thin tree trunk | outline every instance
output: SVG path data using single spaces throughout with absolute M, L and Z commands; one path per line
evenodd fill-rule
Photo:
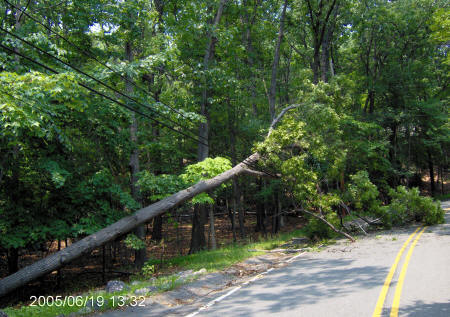
M 247 8 L 247 1 L 244 0 L 243 4 L 245 8 L 244 21 L 246 28 L 244 41 L 246 48 L 247 52 L 246 57 L 247 55 L 247 61 L 249 69 L 248 75 L 250 79 L 251 103 L 254 117 L 258 115 L 258 112 L 256 100 L 257 95 L 255 78 L 253 70 L 254 65 L 254 61 L 253 57 L 254 51 L 252 43 L 251 29 L 256 19 L 256 12 L 257 8 L 260 4 L 260 1 L 255 1 L 253 15 L 250 20 L 249 14 Z
M 152 234 L 151 239 L 155 241 L 161 241 L 162 239 L 162 235 L 163 219 L 162 215 L 158 215 L 160 216 L 156 216 L 153 220 Z
M 239 223 L 240 235 L 241 239 L 244 239 L 246 235 L 245 227 L 244 210 L 244 196 L 242 190 L 238 189 L 237 190 L 238 194 L 239 192 L 239 202 L 237 208 L 238 206 L 238 217 Z
M 264 203 L 260 201 L 262 200 L 258 198 L 256 205 L 256 211 L 257 221 L 255 229 L 255 232 L 262 232 L 266 235 L 265 218 L 265 212 Z M 259 191 L 262 191 L 262 181 L 260 178 L 258 181 L 258 187 Z
M 226 202 L 227 209 L 230 219 L 232 232 L 233 238 L 233 242 L 236 242 L 236 236 L 235 219 L 235 215 L 234 211 L 236 206 L 235 207 L 235 203 L 233 207 L 234 208 L 230 208 L 229 206 L 229 202 L 227 197 Z M 233 201 L 234 203 L 234 200 Z
M 137 176 L 140 170 L 139 165 L 139 152 L 137 144 L 138 142 L 137 136 L 138 128 L 138 124 L 136 116 L 134 112 L 132 112 L 131 115 L 130 136 L 130 140 L 133 148 L 130 157 L 130 162 L 129 162 L 131 178 L 131 194 L 133 198 L 139 203 L 141 203 L 140 190 L 138 186 L 137 187 L 138 176 Z M 135 251 L 135 265 L 139 268 L 143 266 L 146 260 L 146 247 Z M 131 42 L 127 42 L 125 52 L 127 61 L 132 62 L 134 57 L 133 56 L 132 46 Z M 135 229 L 135 233 L 137 237 L 145 242 L 145 223 Z M 131 82 L 128 79 L 125 84 L 126 86 L 126 90 L 129 95 L 132 95 L 133 89 Z
M 210 230 L 210 234 L 211 248 L 213 250 L 217 249 L 217 246 L 215 232 L 215 226 L 214 209 L 214 205 L 211 205 L 209 209 Z
M 16 248 L 9 248 L 7 254 L 8 270 L 8 274 L 12 274 L 18 271 L 19 255 L 19 250 Z
M 275 117 L 275 111 L 277 80 L 277 75 L 280 57 L 280 50 L 282 39 L 283 39 L 285 18 L 286 14 L 286 11 L 288 0 L 285 0 L 284 3 L 281 18 L 280 25 L 277 42 L 275 49 L 274 57 L 272 65 L 271 82 L 269 93 L 269 112 L 272 121 Z
M 313 64 L 312 62 L 313 72 L 313 83 L 317 84 L 319 82 L 320 68 L 320 44 L 315 43 L 317 44 L 314 45 Z
M 208 34 L 208 39 L 203 61 L 203 69 L 201 105 L 200 114 L 206 118 L 206 122 L 200 123 L 199 130 L 198 157 L 198 161 L 200 162 L 206 159 L 209 154 L 209 126 L 208 97 L 208 84 L 206 75 L 209 69 L 210 62 L 214 56 L 214 48 L 216 40 L 214 36 L 214 32 L 220 22 L 224 8 L 227 0 L 221 0 L 212 26 L 212 30 Z M 206 216 L 206 210 L 205 206 L 195 205 L 194 210 L 191 241 L 190 254 L 205 248 L 206 242 L 204 229 Z
M 430 181 L 430 185 L 431 195 L 434 196 L 436 188 L 435 187 L 434 170 L 434 166 L 432 156 L 430 151 L 429 150 L 427 151 L 428 157 L 428 162 Z

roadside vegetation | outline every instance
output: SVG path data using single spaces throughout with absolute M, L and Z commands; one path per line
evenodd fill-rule
M 278 234 L 272 237 L 262 238 L 258 241 L 248 241 L 244 243 L 234 244 L 215 250 L 206 250 L 190 255 L 180 256 L 166 260 L 162 264 L 159 259 L 149 259 L 139 273 L 131 277 L 126 290 L 113 293 L 108 293 L 102 290 L 93 290 L 80 294 L 72 295 L 79 299 L 75 301 L 75 305 L 56 305 L 56 302 L 51 305 L 33 306 L 18 304 L 14 307 L 7 308 L 3 311 L 10 317 L 53 317 L 63 314 L 67 316 L 74 312 L 79 316 L 93 311 L 84 309 L 85 302 L 94 299 L 94 303 L 106 299 L 96 310 L 102 311 L 122 307 L 130 304 L 131 298 L 139 297 L 134 292 L 150 285 L 154 287 L 151 292 L 144 293 L 145 296 L 171 290 L 185 283 L 190 282 L 207 272 L 213 272 L 225 269 L 250 257 L 263 254 L 268 250 L 272 250 L 279 247 L 288 242 L 291 238 L 304 236 L 304 230 L 295 230 L 288 233 Z M 197 271 L 202 273 L 186 280 L 181 279 L 178 273 L 187 270 Z M 330 243 L 327 239 L 307 246 L 316 251 L 315 246 Z M 110 299 L 115 296 L 115 301 Z

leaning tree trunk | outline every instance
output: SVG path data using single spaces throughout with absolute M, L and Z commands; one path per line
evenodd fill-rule
M 186 189 L 180 191 L 147 207 L 141 209 L 129 216 L 125 217 L 101 230 L 72 244 L 66 248 L 34 263 L 0 280 L 0 297 L 46 274 L 56 270 L 83 255 L 131 231 L 140 225 L 144 224 L 153 218 L 191 199 L 201 193 L 213 190 L 227 181 L 242 174 L 248 174 L 254 176 L 265 176 L 265 174 L 248 168 L 249 165 L 254 163 L 260 159 L 260 153 L 254 153 L 240 163 L 228 170 L 211 179 L 202 181 Z M 284 109 L 272 123 L 269 129 L 268 137 L 276 125 L 288 110 L 302 106 L 300 105 L 293 105 Z
M 236 176 L 245 173 L 252 175 L 261 175 L 258 173 L 248 169 L 247 163 L 257 161 L 260 157 L 258 153 L 254 153 L 245 160 L 231 169 L 209 180 L 201 181 L 194 185 L 184 190 L 178 192 L 166 198 L 151 205 L 141 209 L 129 216 L 123 218 L 117 222 L 71 245 L 66 248 L 32 264 L 5 278 L 0 281 L 0 296 L 6 295 L 5 294 L 63 266 L 75 259 L 108 242 L 113 240 L 118 237 L 131 231 L 138 226 L 147 222 L 156 216 L 162 214 L 169 209 L 173 208 L 203 192 L 210 191 Z

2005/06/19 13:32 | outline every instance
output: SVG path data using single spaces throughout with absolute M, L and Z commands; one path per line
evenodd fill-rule
M 133 307 L 138 306 L 144 307 L 145 296 L 124 296 L 120 295 L 118 296 L 112 296 L 108 298 L 101 296 L 31 296 L 30 298 L 31 302 L 29 306 L 54 306 L 58 307 L 71 306 L 85 307 L 89 302 L 93 306 L 101 307 L 105 305 L 112 307 L 116 306 L 121 307 L 128 305 Z M 111 305 L 107 304 L 111 303 Z

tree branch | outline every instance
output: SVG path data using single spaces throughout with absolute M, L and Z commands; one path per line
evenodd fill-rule
M 291 105 L 283 109 L 280 113 L 272 122 L 272 123 L 269 128 L 269 133 L 268 131 L 267 137 L 269 137 L 275 127 L 283 117 L 288 111 L 293 109 L 298 108 L 304 105 L 305 104 L 293 104 L 295 105 Z

